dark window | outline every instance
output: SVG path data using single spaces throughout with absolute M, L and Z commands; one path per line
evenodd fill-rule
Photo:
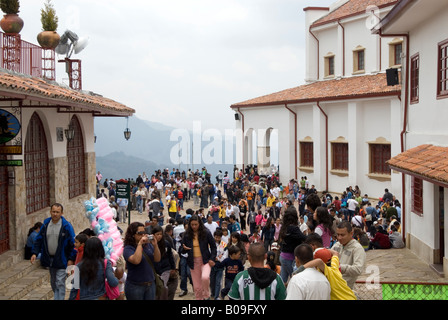
M 390 175 L 391 171 L 389 165 L 385 162 L 391 159 L 391 144 L 370 144 L 370 173 L 381 174 L 385 174 Z
M 358 71 L 364 70 L 365 68 L 365 51 L 363 50 L 359 51 L 358 52 Z
M 348 158 L 349 157 L 348 150 L 348 143 L 332 143 L 332 169 L 337 170 L 339 170 L 348 171 L 349 167 L 349 163 Z
M 415 103 L 419 101 L 419 70 L 420 64 L 419 55 L 417 54 L 412 57 L 411 58 L 411 69 L 410 90 L 410 101 Z
M 402 64 L 402 60 L 401 56 L 402 52 L 402 43 L 398 44 L 397 43 L 394 47 L 394 64 L 396 65 L 400 65 Z
M 77 117 L 74 116 L 71 121 L 71 125 L 75 131 L 74 139 L 68 142 L 67 145 L 68 170 L 69 196 L 70 199 L 83 194 L 86 193 L 86 184 L 85 161 L 84 145 L 83 141 L 83 137 L 80 125 Z
M 313 155 L 313 142 L 301 142 L 300 145 L 300 149 L 301 159 L 300 166 L 303 167 L 312 167 L 314 166 Z
M 50 206 L 49 177 L 49 165 L 47 141 L 43 125 L 38 115 L 34 113 L 29 122 L 27 132 L 25 144 L 25 170 L 26 192 L 26 213 L 29 214 L 40 210 Z
M 415 177 L 412 177 L 411 185 L 412 197 L 412 210 L 415 214 L 422 215 L 423 215 L 423 180 Z
M 448 40 L 446 40 L 440 43 L 439 42 L 439 47 L 438 70 L 438 88 L 437 92 L 439 97 L 447 97 L 448 95 Z
M 334 75 L 334 57 L 330 57 L 329 59 L 328 57 L 328 75 Z

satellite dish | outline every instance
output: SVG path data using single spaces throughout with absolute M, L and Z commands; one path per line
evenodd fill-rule
M 66 58 L 70 58 L 73 53 L 78 54 L 87 46 L 88 42 L 88 38 L 79 38 L 76 33 L 75 33 L 67 29 L 61 37 L 59 44 L 55 49 L 55 52 L 61 55 L 66 55 Z
M 74 47 L 74 53 L 77 54 L 84 50 L 87 45 L 88 45 L 89 39 L 88 37 L 82 37 L 84 38 L 80 38 L 76 43 Z

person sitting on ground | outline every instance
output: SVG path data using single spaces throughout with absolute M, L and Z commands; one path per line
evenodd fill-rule
M 369 248 L 370 249 L 387 249 L 391 248 L 391 242 L 387 233 L 384 229 L 378 226 L 377 227 L 377 231 L 374 238 L 370 241 Z
M 390 242 L 392 243 L 392 248 L 397 248 L 397 249 L 406 247 L 403 241 L 402 236 L 398 231 L 395 225 L 392 225 L 391 228 L 391 232 L 389 235 Z

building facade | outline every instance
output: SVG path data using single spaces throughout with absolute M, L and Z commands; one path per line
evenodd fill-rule
M 388 85 L 386 70 L 391 68 L 400 69 L 403 37 L 389 37 L 372 34 L 371 28 L 394 7 L 396 1 L 379 1 L 345 0 L 336 2 L 330 7 L 304 7 L 306 19 L 305 25 L 306 43 L 306 72 L 304 85 L 231 105 L 237 116 L 236 127 L 244 132 L 242 138 L 236 140 L 237 162 L 240 167 L 253 163 L 261 167 L 268 167 L 270 154 L 267 136 L 273 129 L 278 131 L 278 155 L 280 180 L 284 182 L 304 176 L 321 191 L 342 192 L 349 185 L 358 185 L 362 191 L 372 197 L 379 197 L 386 187 L 401 200 L 401 174 L 392 172 L 386 164 L 387 160 L 401 152 L 400 145 L 400 133 L 402 113 L 401 98 L 401 84 Z M 257 160 L 252 156 L 254 147 L 258 150 Z
M 127 106 L 91 92 L 76 90 L 35 75 L 20 73 L 5 69 L 0 69 L 0 117 L 1 121 L 0 148 L 0 254 L 10 250 L 19 250 L 23 249 L 27 239 L 28 230 L 37 222 L 41 222 L 50 215 L 50 206 L 54 203 L 61 203 L 64 207 L 64 215 L 73 225 L 77 233 L 90 225 L 85 216 L 84 201 L 96 196 L 96 175 L 94 129 L 94 118 L 101 116 L 116 116 L 123 117 L 132 116 L 135 111 Z M 18 35 L 14 35 L 17 41 L 21 41 Z M 1 47 L 3 54 L 6 49 Z
M 403 202 L 405 209 L 405 233 L 408 246 L 442 275 L 448 276 L 448 216 L 448 130 L 446 124 L 448 117 L 448 6 L 447 1 L 427 0 L 401 0 L 381 22 L 375 32 L 381 35 L 392 35 L 403 34 L 407 49 L 405 58 L 407 67 L 403 71 L 404 75 L 402 98 L 405 113 L 401 153 L 389 161 L 392 170 L 402 172 L 402 189 L 406 197 Z

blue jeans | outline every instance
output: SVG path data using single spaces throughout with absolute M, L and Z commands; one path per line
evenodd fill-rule
M 191 284 L 192 282 L 191 275 L 189 266 L 187 264 L 187 259 L 184 257 L 180 256 L 179 265 L 181 279 L 180 284 L 180 289 L 183 291 L 188 291 L 187 284 L 187 280 L 190 279 Z
M 292 275 L 293 269 L 295 262 L 295 260 L 289 260 L 285 259 L 280 256 L 279 258 L 281 265 L 281 277 L 284 283 L 286 283 L 291 275 Z
M 141 285 L 127 281 L 126 280 L 125 287 L 125 295 L 127 300 L 155 300 L 156 289 L 154 280 L 150 285 Z
M 137 199 L 136 208 L 139 213 L 142 213 L 143 209 L 143 199 Z
M 216 300 L 219 296 L 221 289 L 222 278 L 224 270 L 223 268 L 219 268 L 213 267 L 211 268 L 210 279 L 210 292 L 212 297 Z
M 66 286 L 65 287 L 66 273 L 66 269 L 61 269 L 51 268 L 50 266 L 49 270 L 50 272 L 51 286 L 54 293 L 54 300 L 65 300 Z

